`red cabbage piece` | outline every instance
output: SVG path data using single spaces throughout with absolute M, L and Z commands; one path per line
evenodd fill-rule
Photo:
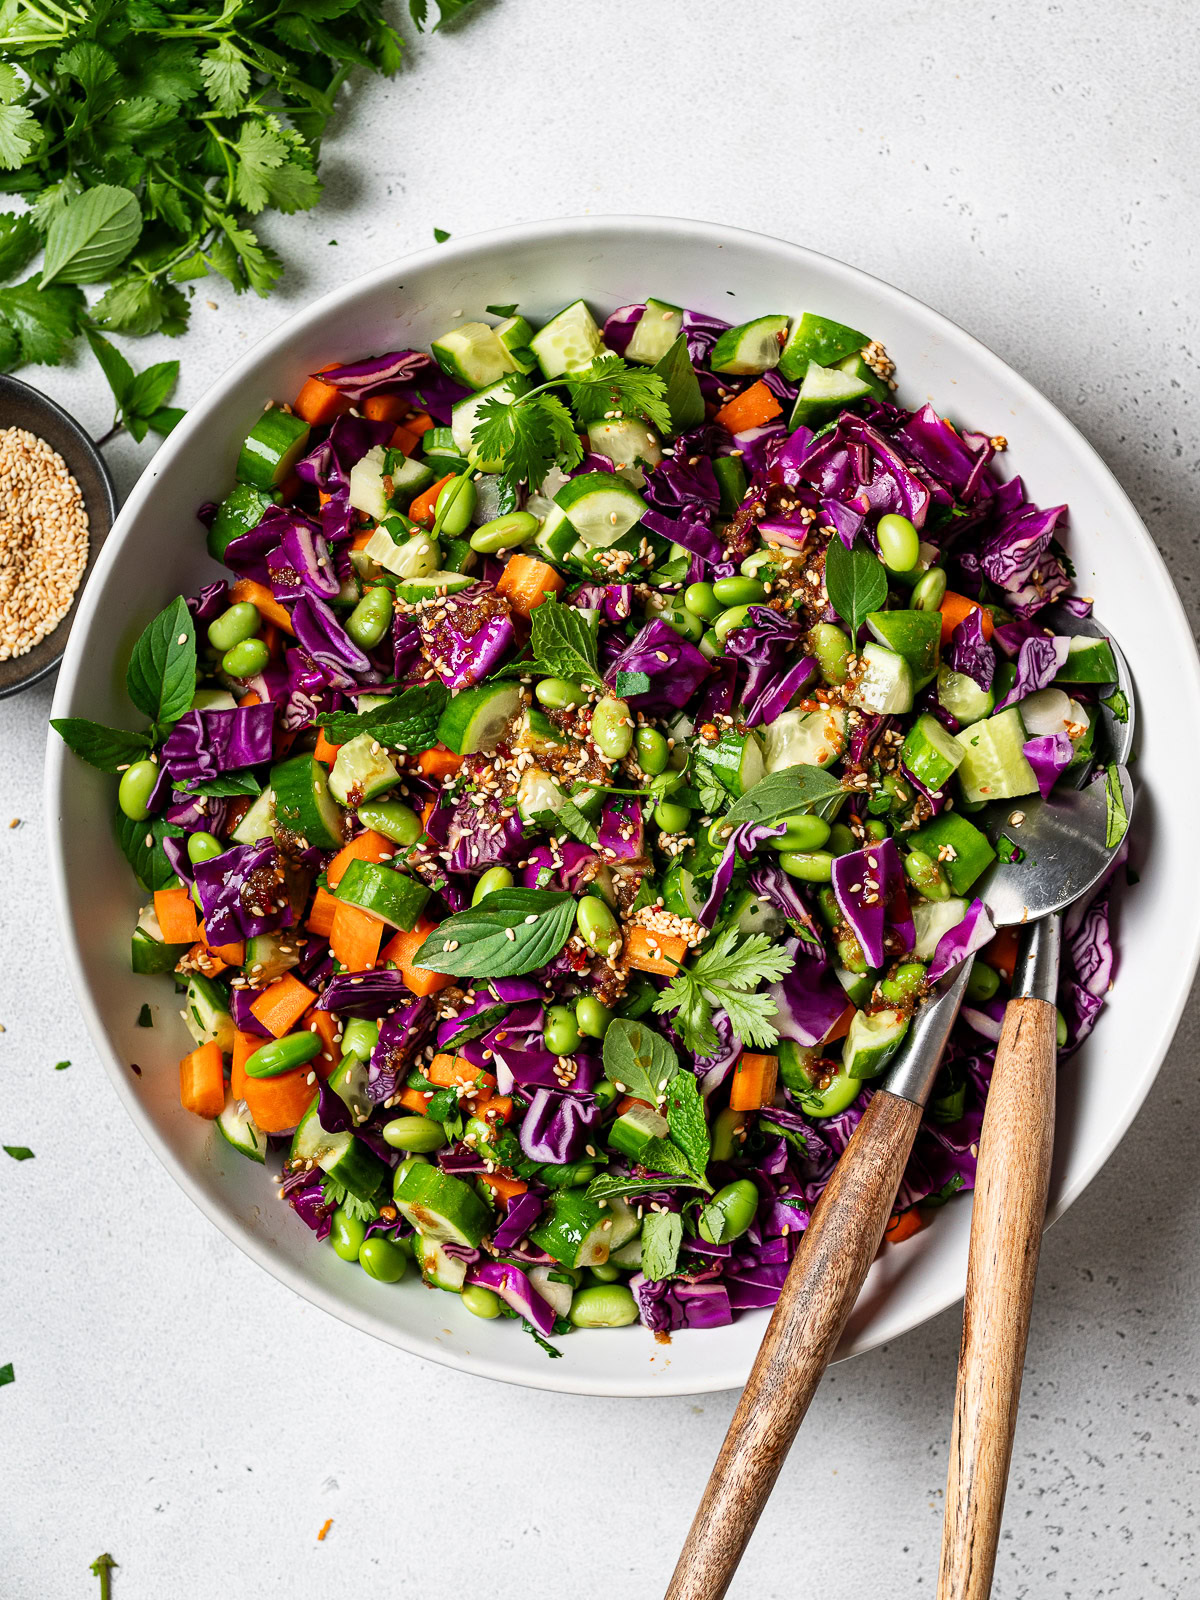
M 614 463 L 610 457 L 596 452 L 588 451 L 582 455 L 580 462 L 567 473 L 567 477 L 572 478 L 598 472 L 613 474 L 615 471 Z
M 732 446 L 741 453 L 744 466 L 752 474 L 768 471 L 774 465 L 787 438 L 787 427 L 782 421 L 774 421 L 731 435 Z
M 720 490 L 709 455 L 688 452 L 677 445 L 673 454 L 664 458 L 648 472 L 642 493 L 650 505 L 666 512 L 685 510 L 692 513 L 691 520 L 706 522 L 716 515 L 720 499 Z
M 608 349 L 620 356 L 624 355 L 636 327 L 645 313 L 645 303 L 633 303 L 616 309 L 605 321 L 602 331 L 602 341 Z
M 651 679 L 651 688 L 643 693 L 625 695 L 627 702 L 637 710 L 666 706 L 682 709 L 710 675 L 710 664 L 695 646 L 678 634 L 660 618 L 655 618 L 644 626 L 608 669 L 604 681 L 614 687 L 618 673 L 646 673 Z
M 1115 949 L 1111 933 L 1107 899 L 1098 899 L 1087 908 L 1078 926 L 1066 939 L 1068 963 L 1075 979 L 1089 994 L 1103 1000 L 1111 986 L 1115 969 Z
M 1104 1002 L 1102 998 L 1093 994 L 1081 984 L 1069 981 L 1060 985 L 1058 998 L 1060 1007 L 1067 1025 L 1067 1040 L 1059 1055 L 1070 1054 L 1088 1037 L 1103 1006 Z
M 996 998 L 983 1002 L 966 1001 L 960 1011 L 960 1018 L 979 1035 L 994 1044 L 998 1042 L 1000 1038 L 1006 1006 L 1006 1000 Z
M 602 1115 L 595 1101 L 540 1087 L 534 1093 L 519 1130 L 521 1149 L 529 1159 L 549 1164 L 563 1164 L 580 1159 L 587 1144 L 601 1124 Z
M 614 797 L 605 804 L 598 829 L 598 843 L 601 853 L 610 861 L 630 861 L 640 859 L 644 853 L 644 830 L 641 804 L 636 797 Z
M 685 308 L 682 320 L 682 331 L 685 337 L 689 357 L 694 364 L 706 363 L 709 355 L 721 334 L 733 325 L 723 320 Z
M 788 919 L 801 925 L 808 936 L 805 941 L 814 955 L 823 950 L 823 939 L 797 881 L 783 872 L 777 861 L 763 859 L 754 865 L 747 878 L 747 885 L 759 899 L 776 907 Z
M 283 1186 L 287 1202 L 306 1225 L 313 1230 L 319 1242 L 328 1238 L 331 1231 L 333 1215 L 337 1207 L 324 1201 L 322 1186 L 324 1175 L 318 1167 L 302 1175 L 303 1181 L 290 1189 L 286 1180 Z
M 736 1255 L 723 1270 L 722 1281 L 727 1290 L 730 1305 L 733 1310 L 760 1309 L 773 1306 L 780 1296 L 789 1268 L 789 1262 L 766 1259 L 766 1251 L 744 1250 Z M 791 1216 L 791 1226 L 798 1235 L 805 1223 L 806 1211 L 783 1207 Z
M 931 475 L 954 491 L 956 497 L 964 503 L 973 500 L 977 495 L 990 493 L 990 483 L 984 469 L 994 453 L 989 441 L 982 436 L 960 434 L 928 404 L 912 414 L 893 436 L 912 458 L 926 468 Z
M 186 604 L 196 626 L 206 626 L 222 614 L 228 606 L 228 583 L 222 579 L 205 585 L 196 596 L 187 597 Z
M 525 858 L 528 864 L 521 871 L 521 883 L 523 887 L 539 887 L 576 892 L 595 876 L 597 856 L 591 847 L 579 841 L 561 839 L 553 845 L 541 844 L 532 847 Z M 541 878 L 544 873 L 550 874 L 547 878 Z
M 506 1003 L 513 1004 L 539 999 L 543 991 L 536 981 L 522 977 L 516 978 L 499 978 L 490 980 L 488 986 L 497 999 Z
M 915 466 L 881 432 L 859 417 L 844 413 L 833 430 L 817 439 L 807 454 L 800 472 L 803 480 L 812 484 L 824 498 L 854 503 L 855 509 L 880 515 L 892 513 L 906 516 L 918 529 L 923 527 L 931 504 L 949 504 L 953 500 L 947 491 L 928 485 Z
M 335 420 L 326 438 L 296 464 L 298 478 L 329 494 L 348 489 L 351 468 L 375 447 L 388 444 L 394 430 L 393 424 L 344 414 Z
M 995 708 L 998 712 L 1037 691 L 1049 686 L 1066 662 L 1070 639 L 1066 636 L 1033 635 L 1027 638 L 1020 645 L 1017 657 L 1017 675 L 1013 686 Z
M 579 1053 L 572 1058 L 575 1064 L 575 1077 L 566 1083 L 559 1075 L 559 1058 L 547 1049 L 529 1045 L 520 1048 L 514 1039 L 513 1044 L 493 1047 L 494 1063 L 488 1064 L 496 1075 L 500 1093 L 511 1094 L 514 1084 L 527 1091 L 544 1089 L 576 1096 L 592 1094 L 602 1075 L 601 1065 L 595 1057 Z
M 898 850 L 893 839 L 889 838 L 835 859 L 833 866 L 833 889 L 839 908 L 859 942 L 869 967 L 880 968 L 886 963 L 885 932 L 888 921 L 902 925 L 906 920 L 911 931 L 911 919 L 903 886 L 903 872 Z M 904 899 L 903 908 L 893 907 L 894 900 Z
M 847 549 L 853 548 L 855 541 L 866 526 L 866 518 L 863 510 L 855 506 L 832 500 L 826 500 L 821 502 L 820 513 L 822 522 L 832 526 Z M 865 537 L 877 552 L 878 542 L 873 529 L 867 528 Z
M 289 517 L 283 527 L 280 546 L 267 556 L 267 566 L 275 596 L 284 600 L 296 598 L 304 590 L 323 599 L 335 599 L 340 591 L 340 585 L 325 536 L 320 525 L 293 508 L 289 508 Z
M 688 1328 L 702 1329 L 729 1325 L 733 1320 L 729 1296 L 724 1284 L 716 1279 L 699 1280 L 685 1277 L 653 1281 L 638 1273 L 630 1279 L 629 1286 L 637 1301 L 641 1323 L 653 1332 L 666 1333 Z
M 708 1096 L 727 1081 L 742 1051 L 741 1041 L 735 1036 L 732 1025 L 725 1011 L 719 1008 L 713 1010 L 711 1021 L 719 1041 L 717 1048 L 710 1055 L 694 1059 L 694 1068 L 703 1096 Z
M 381 1020 L 378 1040 L 370 1057 L 366 1094 L 372 1102 L 378 1104 L 390 1099 L 398 1090 L 411 1067 L 414 1057 L 430 1034 L 435 1020 L 434 1008 L 427 998 L 410 999 Z M 361 974 L 367 980 L 375 974 Z
M 1074 748 L 1068 735 L 1063 732 L 1051 735 L 1039 736 L 1029 740 L 1023 745 L 1023 753 L 1033 770 L 1042 798 L 1046 798 L 1061 775 L 1074 759 Z
M 724 558 L 725 550 L 721 537 L 703 521 L 684 518 L 676 519 L 658 510 L 651 509 L 644 514 L 641 525 L 653 533 L 681 546 L 705 562 L 719 562 Z
M 765 990 L 777 1008 L 773 1021 L 781 1037 L 810 1048 L 823 1044 L 844 1013 L 849 1002 L 832 966 L 819 957 L 811 946 L 798 939 L 789 939 L 784 946 L 793 957 L 793 968 L 778 982 Z
M 504 1220 L 496 1228 L 493 1235 L 493 1246 L 502 1253 L 511 1250 L 523 1240 L 542 1214 L 545 1203 L 543 1198 L 532 1191 L 527 1191 L 511 1199 Z
M 271 704 L 261 704 L 222 710 L 188 711 L 174 726 L 163 747 L 162 758 L 175 784 L 205 779 L 267 761 L 271 759 L 274 712 Z
M 422 377 L 434 366 L 433 358 L 427 353 L 408 350 L 390 353 L 329 369 L 319 374 L 320 381 L 339 390 L 343 396 L 356 404 L 374 394 L 393 390 Z
M 473 803 L 474 795 L 465 795 L 453 806 L 444 846 L 449 853 L 447 868 L 451 872 L 477 876 L 497 865 L 514 865 L 525 855 L 526 843 L 523 824 L 512 806 L 503 806 L 489 795 L 482 806 Z
M 1061 505 L 1044 510 L 1023 499 L 1023 487 L 1019 478 L 1011 481 L 1017 488 L 1009 491 L 1021 496 L 1020 502 L 1010 514 L 1003 515 L 998 526 L 985 541 L 979 559 L 983 573 L 999 587 L 1007 591 L 1019 590 L 1033 580 L 1049 550 L 1050 543 L 1066 516 L 1067 506 Z
M 414 999 L 398 970 L 382 968 L 360 973 L 340 973 L 331 978 L 325 990 L 315 1004 L 315 1009 L 330 1011 L 346 1016 L 374 1019 L 386 1016 L 396 1009 L 410 1005 Z
M 447 687 L 455 692 L 473 685 L 489 675 L 516 643 L 508 602 L 486 583 L 476 583 L 455 595 L 447 596 L 440 608 L 419 612 L 417 620 L 424 652 Z
M 288 897 L 284 860 L 271 840 L 230 848 L 217 857 L 195 864 L 195 876 L 208 937 L 213 944 L 233 943 L 293 925 L 294 915 Z
M 466 1283 L 473 1285 L 477 1284 L 492 1290 L 512 1309 L 525 1318 L 544 1336 L 552 1333 L 555 1320 L 554 1310 L 534 1287 L 525 1273 L 513 1263 L 490 1261 L 469 1268 Z
M 706 900 L 697 919 L 705 927 L 710 928 L 714 925 L 722 903 L 728 892 L 738 859 L 749 860 L 758 846 L 770 838 L 779 836 L 786 832 L 786 823 L 782 821 L 773 825 L 750 821 L 733 826 L 726 843 L 724 853 L 713 877 Z
M 791 486 L 797 486 L 801 481 L 800 473 L 813 446 L 814 434 L 808 427 L 801 425 L 791 432 L 777 456 L 771 471 L 771 476 L 775 481 Z
M 942 935 L 937 945 L 927 973 L 927 982 L 935 983 L 948 972 L 983 948 L 995 935 L 996 930 L 988 909 L 977 897 L 971 903 L 962 921 Z
M 747 676 L 742 691 L 742 703 L 745 720 L 751 726 L 773 722 L 816 675 L 819 668 L 815 658 L 805 655 L 801 645 L 805 630 L 798 619 L 763 606 L 751 605 L 745 625 L 731 630 L 725 641 L 725 654 L 747 664 Z
M 983 635 L 983 609 L 975 608 L 953 630 L 946 662 L 953 671 L 968 676 L 984 691 L 990 689 L 996 669 L 995 651 Z
M 370 660 L 351 639 L 329 606 L 314 595 L 303 595 L 292 610 L 292 622 L 298 642 L 311 658 L 324 670 L 330 686 L 344 689 L 356 687 L 355 678 L 350 674 L 362 674 L 371 670 Z
M 353 1132 L 353 1119 L 349 1110 L 342 1098 L 330 1086 L 329 1080 L 318 1078 L 318 1095 L 317 1114 L 320 1125 L 327 1133 Z
M 251 1008 L 257 996 L 255 991 L 240 987 L 230 989 L 231 1013 L 236 1028 L 244 1032 L 249 1032 L 265 1039 L 272 1037 L 268 1029 L 260 1023 Z

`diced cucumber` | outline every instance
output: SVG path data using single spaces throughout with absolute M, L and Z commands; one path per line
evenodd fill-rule
M 867 643 L 860 651 L 861 671 L 851 696 L 852 703 L 862 709 L 879 715 L 904 713 L 912 709 L 914 691 L 912 672 L 908 662 L 898 653 L 878 643 Z
M 527 768 L 521 777 L 517 791 L 517 811 L 523 823 L 533 823 L 546 812 L 556 816 L 565 804 L 568 797 L 555 781 L 543 770 L 535 766 Z
M 834 363 L 838 370 L 867 384 L 873 397 L 880 402 L 888 400 L 890 392 L 888 384 L 875 373 L 867 364 L 859 352 Z
M 343 806 L 354 808 L 388 790 L 400 781 L 400 775 L 385 751 L 369 732 L 355 737 L 340 747 L 329 777 L 330 793 Z
M 957 772 L 963 794 L 968 801 L 990 801 L 1037 793 L 1038 785 L 1034 772 L 1023 752 L 1026 733 L 1019 710 L 1013 706 L 1001 712 L 974 724 L 956 736 L 964 751 L 964 759 Z
M 765 772 L 763 748 L 757 735 L 752 730 L 741 734 L 726 729 L 715 746 L 697 743 L 694 752 L 695 759 L 709 769 L 726 790 L 738 799 L 761 780 Z
M 273 837 L 274 827 L 274 791 L 268 787 L 257 796 L 232 832 L 231 837 L 238 844 L 254 843 L 263 838 Z
M 461 755 L 481 753 L 490 754 L 508 731 L 514 717 L 520 708 L 520 690 L 514 683 L 479 686 L 461 691 L 451 699 L 440 717 L 437 730 L 438 738 L 447 748 Z
M 938 862 L 956 896 L 966 895 L 981 873 L 995 860 L 995 851 L 985 834 L 957 812 L 944 812 L 908 835 L 909 844 Z M 947 853 L 944 858 L 939 853 L 944 849 Z
M 414 604 L 443 595 L 453 595 L 470 586 L 474 580 L 467 574 L 453 571 L 436 571 L 422 576 L 405 579 L 397 584 L 394 591 L 397 599 L 409 604 Z
M 890 1008 L 873 1012 L 857 1011 L 851 1022 L 843 1050 L 843 1068 L 849 1077 L 860 1080 L 877 1077 L 898 1048 L 908 1028 L 909 1018 L 902 1012 Z
M 646 1105 L 638 1103 L 631 1106 L 612 1123 L 608 1133 L 608 1146 L 637 1161 L 644 1147 L 653 1139 L 668 1139 L 670 1130 L 666 1118 Z
M 722 517 L 733 517 L 740 507 L 748 489 L 748 479 L 742 458 L 738 456 L 717 457 L 712 462 L 713 471 L 718 483 L 720 497 L 719 502 L 719 512 Z
M 578 542 L 578 534 L 562 509 L 557 504 L 551 504 L 539 530 L 532 540 L 533 549 L 551 565 L 561 564 Z
M 630 531 L 641 519 L 648 507 L 640 495 L 624 479 L 609 473 L 598 472 L 581 474 L 567 482 L 555 495 L 555 502 L 585 545 L 592 547 L 609 547 Z
M 264 933 L 248 939 L 245 946 L 245 971 L 256 985 L 265 985 L 300 963 L 301 955 L 294 936 L 289 929 L 286 933 Z
M 1067 660 L 1055 677 L 1055 683 L 1090 683 L 1103 684 L 1117 681 L 1118 674 L 1115 658 L 1108 639 L 1080 635 L 1072 637 L 1069 642 Z
M 711 351 L 710 366 L 713 372 L 740 375 L 761 374 L 779 365 L 783 337 L 786 333 L 789 319 L 782 315 L 767 315 L 727 330 L 720 335 Z
M 643 316 L 636 325 L 625 352 L 626 361 L 653 365 L 663 358 L 681 332 L 683 320 L 683 308 L 651 298 L 646 301 Z
M 850 1076 L 842 1062 L 838 1062 L 831 1070 L 828 1063 L 820 1081 L 810 1089 L 800 1092 L 801 1107 L 807 1116 L 815 1118 L 826 1118 L 835 1116 L 846 1110 L 858 1097 L 862 1090 L 862 1079 Z
M 195 710 L 231 710 L 236 708 L 237 702 L 233 695 L 226 690 L 210 689 L 198 689 L 193 696 L 190 709 Z
M 389 1168 L 364 1141 L 347 1132 L 332 1138 L 342 1141 L 319 1159 L 318 1164 L 327 1175 L 342 1185 L 351 1194 L 364 1201 L 370 1201 L 378 1192 L 388 1175 Z
M 466 1182 L 431 1165 L 414 1162 L 394 1192 L 394 1198 L 399 1210 L 422 1237 L 440 1244 L 451 1243 L 472 1247 L 478 1246 L 489 1226 L 490 1214 L 487 1206 Z
M 527 1274 L 533 1286 L 547 1302 L 557 1317 L 566 1317 L 569 1312 L 575 1287 L 571 1281 L 562 1281 L 567 1275 L 560 1266 L 540 1264 L 529 1267 Z
M 827 367 L 862 350 L 870 342 L 864 334 L 834 320 L 810 313 L 804 313 L 792 326 L 780 358 L 780 373 L 791 383 L 803 378 L 811 361 Z
M 623 1199 L 616 1197 L 609 1200 L 607 1204 L 608 1219 L 612 1227 L 603 1230 L 607 1235 L 607 1244 L 610 1257 L 613 1251 L 622 1247 L 639 1234 L 641 1225 L 635 1210 Z
M 553 379 L 566 373 L 584 370 L 593 363 L 602 350 L 601 331 L 586 304 L 579 300 L 565 308 L 549 321 L 530 341 L 530 346 L 537 358 L 546 379 Z
M 567 737 L 537 706 L 529 706 L 522 714 L 515 726 L 511 742 L 514 750 L 527 751 L 536 756 L 547 756 L 565 753 L 570 744 Z
M 223 985 L 196 972 L 189 979 L 183 1008 L 185 1024 L 197 1046 L 213 1041 L 218 1044 L 223 1054 L 232 1054 L 236 1031 L 229 1005 L 228 993 Z
M 940 792 L 963 761 L 963 747 L 931 713 L 923 713 L 909 731 L 901 749 L 901 762 L 911 775 L 930 793 Z
M 151 932 L 139 923 L 133 933 L 131 941 L 131 970 L 138 975 L 152 975 L 173 971 L 179 961 L 192 947 L 188 944 L 169 944 L 163 941 L 159 933 Z M 156 917 L 153 926 L 158 929 Z
M 842 967 L 835 967 L 835 974 L 844 989 L 848 1000 L 861 1009 L 868 1004 L 875 986 L 875 974 L 871 971 L 859 973 L 852 972 Z
M 438 1241 L 425 1238 L 418 1233 L 413 1240 L 414 1256 L 425 1282 L 436 1288 L 453 1293 L 461 1293 L 464 1286 L 467 1268 L 466 1261 L 449 1255 Z
M 355 1123 L 367 1122 L 375 1108 L 367 1092 L 369 1077 L 369 1062 L 354 1054 L 345 1054 L 330 1078 L 329 1086 L 346 1105 Z
M 500 381 L 458 402 L 452 407 L 451 434 L 454 445 L 463 457 L 471 455 L 472 433 L 477 421 L 480 408 L 486 400 L 494 399 L 505 405 L 511 405 L 513 401 L 532 387 L 531 379 L 520 373 L 514 373 Z M 498 472 L 506 465 L 502 459 L 491 461 L 480 460 L 477 464 L 483 472 Z M 425 447 L 426 460 L 430 455 L 431 451 L 428 442 Z
M 454 576 L 469 574 L 478 566 L 479 558 L 467 539 L 442 538 L 442 558 L 443 576 L 448 574 Z M 440 575 L 432 574 L 435 578 Z
M 603 1226 L 609 1218 L 608 1208 L 601 1208 L 595 1201 L 589 1200 L 581 1188 L 554 1191 L 548 1209 L 530 1233 L 531 1242 L 568 1268 L 588 1267 L 603 1264 L 608 1258 L 610 1229 Z
M 722 906 L 722 919 L 736 924 L 741 934 L 763 933 L 770 937 L 784 934 L 786 930 L 786 920 L 782 912 L 772 904 L 764 903 L 751 889 L 744 889 L 734 896 L 727 909 Z
M 363 553 L 391 573 L 405 579 L 427 576 L 439 570 L 441 556 L 437 543 L 424 531 L 413 534 L 402 543 L 395 542 L 390 532 L 384 527 L 377 527 L 364 547 Z
M 350 472 L 348 497 L 350 506 L 379 522 L 391 512 L 391 500 L 385 468 L 385 448 L 377 444 L 353 465 Z
M 969 903 L 963 898 L 953 898 L 942 901 L 934 901 L 914 897 L 911 904 L 914 927 L 914 959 L 925 962 L 931 961 L 938 944 L 945 933 L 959 924 L 965 918 Z
M 1073 702 L 1064 690 L 1051 687 L 1033 693 L 1022 699 L 1019 706 L 1022 723 L 1028 737 L 1049 736 L 1067 731 L 1072 720 L 1071 711 Z
M 537 358 L 530 345 L 534 330 L 523 316 L 513 315 L 501 321 L 494 331 L 508 352 L 514 367 L 521 373 L 531 373 L 537 366 Z
M 278 407 L 273 407 L 262 415 L 243 442 L 236 467 L 236 475 L 239 480 L 265 490 L 272 490 L 288 477 L 296 463 L 304 453 L 311 431 L 309 424 L 300 417 Z
M 990 716 L 994 709 L 996 696 L 992 689 L 984 690 L 968 675 L 958 673 L 943 663 L 938 670 L 937 683 L 937 702 L 961 724 L 966 726 Z
M 260 1164 L 264 1164 L 267 1145 L 266 1137 L 255 1123 L 244 1103 L 234 1099 L 231 1091 L 227 1089 L 224 1108 L 216 1120 L 217 1130 L 226 1142 L 244 1156 Z
M 938 669 L 940 650 L 941 618 L 938 611 L 906 610 L 870 612 L 865 619 L 869 631 L 879 643 L 890 648 L 907 660 L 913 674 L 914 690 L 918 691 L 933 679 Z
M 807 712 L 798 710 L 786 711 L 762 729 L 766 773 L 771 773 L 796 764 L 829 766 L 840 757 L 846 746 L 847 713 L 842 707 L 831 707 L 827 710 Z
M 475 390 L 485 389 L 517 369 L 509 350 L 495 329 L 481 322 L 467 322 L 441 336 L 430 344 L 430 350 L 443 372 L 453 380 Z
M 678 916 L 696 919 L 703 906 L 705 897 L 696 893 L 693 873 L 685 863 L 683 856 L 677 856 L 671 862 L 661 880 L 661 887 L 664 909 Z
M 587 429 L 590 449 L 612 461 L 617 473 L 624 477 L 636 488 L 640 488 L 646 479 L 639 461 L 652 468 L 662 460 L 662 451 L 657 439 L 644 422 L 631 418 L 620 418 L 589 423 Z
M 277 764 L 271 769 L 271 788 L 275 795 L 274 811 L 276 824 L 281 825 L 294 835 L 319 849 L 338 849 L 343 841 L 343 814 L 330 793 L 326 769 L 307 752 Z
M 392 483 L 392 500 L 405 504 L 433 482 L 435 475 L 433 469 L 425 462 L 410 456 L 393 463 L 390 475 Z M 397 453 L 394 449 L 391 453 L 394 459 Z
M 426 885 L 402 872 L 380 863 L 370 863 L 355 859 L 349 864 L 337 887 L 336 898 L 366 912 L 393 928 L 408 932 L 415 926 L 431 892 Z
M 642 1241 L 640 1233 L 616 1250 L 610 1250 L 609 1263 L 626 1270 L 641 1271 L 643 1266 L 642 1255 Z
M 238 483 L 230 493 L 220 504 L 207 535 L 207 550 L 214 560 L 223 563 L 227 547 L 234 540 L 258 525 L 268 506 L 278 501 L 279 495 L 273 491 L 261 489 L 252 484 Z
M 811 360 L 802 381 L 788 425 L 792 430 L 802 425 L 814 428 L 822 425 L 847 407 L 868 396 L 871 391 L 865 382 L 834 367 L 826 368 Z

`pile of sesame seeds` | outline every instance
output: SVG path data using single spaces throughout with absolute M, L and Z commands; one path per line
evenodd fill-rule
M 0 429 L 0 661 L 26 654 L 59 624 L 71 606 L 87 562 L 89 545 L 88 518 L 79 486 L 62 457 L 45 440 L 22 428 Z

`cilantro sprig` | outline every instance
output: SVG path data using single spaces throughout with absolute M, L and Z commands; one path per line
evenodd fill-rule
M 747 1045 L 768 1046 L 776 1042 L 779 1036 L 772 1020 L 777 1008 L 769 995 L 757 992 L 759 984 L 778 982 L 791 967 L 791 957 L 764 934 L 751 934 L 739 942 L 736 928 L 729 928 L 711 938 L 689 967 L 680 966 L 666 989 L 655 1000 L 653 1010 L 659 1014 L 678 1011 L 672 1024 L 685 1046 L 699 1056 L 711 1054 L 720 1043 L 711 1019 L 715 1009 L 725 1010 L 735 1035 Z

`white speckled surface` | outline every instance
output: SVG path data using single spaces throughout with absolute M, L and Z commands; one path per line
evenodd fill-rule
M 1196 265 L 1191 100 L 1198 54 L 1182 0 L 1095 9 L 1020 0 L 1001 9 L 863 4 L 852 13 L 792 5 L 488 0 L 470 26 L 417 47 L 417 64 L 393 84 L 358 83 L 325 150 L 326 200 L 318 212 L 263 228 L 292 264 L 283 291 L 264 303 L 200 284 L 189 336 L 129 348 L 136 364 L 181 355 L 185 405 L 252 339 L 320 291 L 429 239 L 435 224 L 460 234 L 522 218 L 636 210 L 713 218 L 814 244 L 912 291 L 976 333 L 1052 397 L 1098 446 L 1133 496 L 1192 606 L 1197 578 Z M 50 689 L 0 704 L 0 735 L 10 756 L 0 781 L 0 848 L 6 975 L 0 987 L 0 1142 L 31 1145 L 35 1161 L 4 1164 L 0 1362 L 13 1361 L 17 1383 L 0 1391 L 0 1591 L 10 1600 L 95 1594 L 87 1565 L 102 1548 L 115 1555 L 114 1600 L 326 1593 L 515 1599 L 543 1589 L 644 1600 L 660 1594 L 735 1399 L 610 1402 L 517 1391 L 421 1364 L 332 1321 L 262 1274 L 198 1214 L 148 1153 L 107 1087 L 57 967 L 55 930 L 28 910 L 46 901 L 39 762 Z M 1006 1600 L 1181 1597 L 1195 1592 L 1199 1370 L 1194 1006 L 1145 1109 L 1117 1156 L 1045 1244 L 996 1594 Z M 761 1599 L 933 1593 L 959 1322 L 953 1313 L 829 1375 L 731 1593 Z M 98 433 L 109 421 L 94 370 L 25 371 Z M 150 453 L 123 440 L 110 455 L 126 489 Z M 502 110 L 484 109 L 492 86 L 505 86 Z

